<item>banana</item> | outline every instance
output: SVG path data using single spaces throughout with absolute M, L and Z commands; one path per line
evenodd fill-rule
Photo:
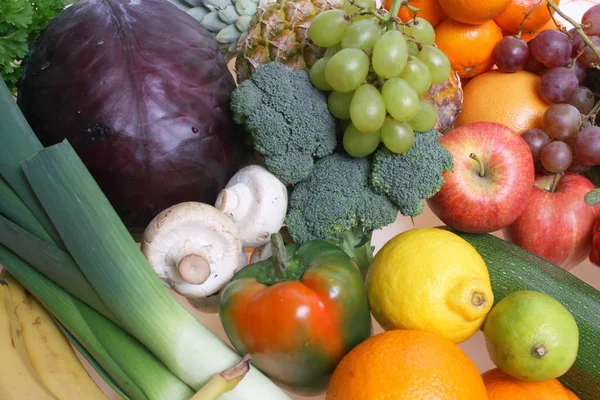
M 15 311 L 22 328 L 22 336 L 29 359 L 40 380 L 47 390 L 59 400 L 107 400 L 106 396 L 87 373 L 69 342 L 46 309 L 17 281 L 8 274 L 4 274 L 3 280 L 8 283 L 8 287 L 15 303 Z
M 22 330 L 15 312 L 15 307 L 8 286 L 0 279 L 0 399 L 5 400 L 56 400 L 56 398 L 47 391 L 39 379 L 37 379 L 35 371 L 28 357 L 22 334 Z

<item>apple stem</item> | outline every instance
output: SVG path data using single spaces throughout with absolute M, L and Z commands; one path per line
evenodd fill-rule
M 550 192 L 555 193 L 557 189 L 561 174 L 560 173 L 556 173 L 554 178 L 553 181 Z
M 480 158 L 474 153 L 472 153 L 468 156 L 472 159 L 476 161 L 479 166 L 479 175 L 480 177 L 484 177 L 485 173 L 485 170 L 484 165 Z

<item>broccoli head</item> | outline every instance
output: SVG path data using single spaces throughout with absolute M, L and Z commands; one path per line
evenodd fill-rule
M 329 112 L 327 104 L 327 95 L 316 88 L 311 84 L 308 73 L 304 70 L 294 71 L 279 62 L 272 62 L 258 67 L 252 77 L 241 84 L 232 94 L 231 106 L 234 120 L 238 123 L 243 123 L 252 138 L 254 149 L 263 156 L 266 167 L 285 184 L 295 184 L 307 177 L 313 167 L 315 160 L 332 153 L 336 146 L 336 120 Z
M 371 163 L 369 158 L 355 158 L 341 154 L 331 154 L 317 161 L 308 177 L 294 187 L 289 198 L 286 222 L 288 230 L 295 242 L 301 244 L 313 239 L 321 239 L 328 240 L 337 245 L 353 257 L 364 274 L 372 258 L 372 247 L 370 243 L 372 231 L 393 223 L 398 215 L 398 208 L 384 195 L 377 194 L 368 183 L 371 170 Z
M 415 142 L 411 149 L 403 154 L 395 154 L 385 148 L 381 148 L 374 154 L 373 159 L 371 177 L 371 185 L 377 193 L 388 196 L 391 201 L 398 206 L 401 213 L 406 216 L 416 216 L 421 214 L 424 208 L 423 199 L 428 199 L 438 192 L 444 184 L 443 172 L 453 169 L 453 158 L 450 152 L 442 147 L 439 143 L 440 134 L 435 129 L 426 132 L 416 133 Z

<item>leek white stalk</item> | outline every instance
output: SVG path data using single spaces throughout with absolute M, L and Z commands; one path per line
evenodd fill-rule
M 194 389 L 198 390 L 215 374 L 240 361 L 240 356 L 198 321 L 176 301 L 154 272 L 115 211 L 69 143 L 65 142 L 44 149 L 22 164 L 25 174 L 35 193 L 63 239 L 74 260 L 103 301 L 124 327 L 144 344 L 175 374 Z M 223 395 L 223 400 L 277 400 L 290 398 L 256 368 L 251 368 L 245 379 L 234 390 Z
M 71 296 L 32 267 L 4 247 L 0 245 L 0 263 L 30 292 L 41 302 L 44 306 L 85 348 L 128 396 L 133 400 L 187 400 L 194 394 L 193 390 L 174 375 L 140 343 L 107 319 L 77 299 Z

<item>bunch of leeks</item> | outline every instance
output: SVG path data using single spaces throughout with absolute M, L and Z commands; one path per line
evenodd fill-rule
M 44 149 L 26 121 L 4 83 L 0 81 L 0 177 L 0 250 L 0 263 L 35 296 L 40 300 L 59 322 L 72 342 L 108 382 L 126 399 L 188 400 L 215 375 L 240 362 L 240 356 L 199 322 L 177 302 L 153 271 L 131 236 L 91 175 L 67 141 Z M 235 388 L 219 397 L 226 400 L 277 400 L 289 397 L 254 367 Z

